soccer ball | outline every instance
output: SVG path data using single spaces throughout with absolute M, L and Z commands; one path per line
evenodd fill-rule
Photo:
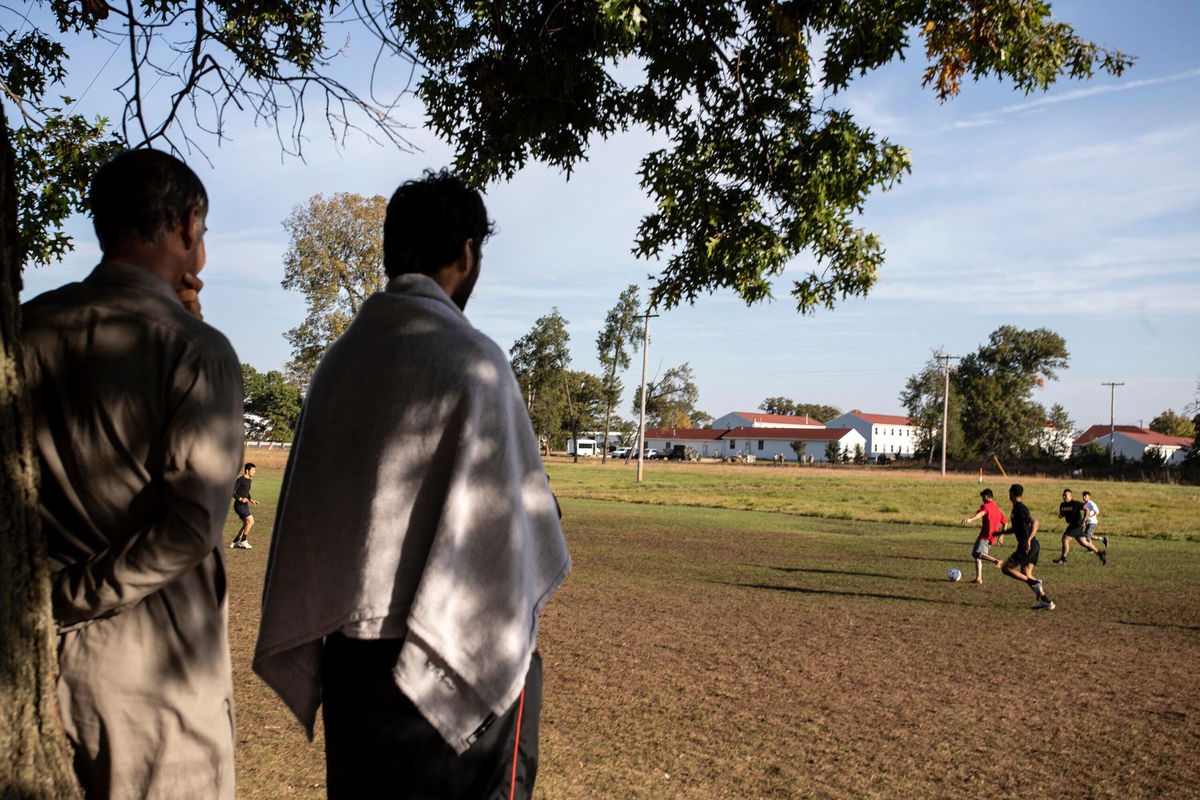
M 955 582 L 959 581 L 961 578 L 961 572 L 956 568 L 952 568 L 948 571 L 947 576 L 948 580 Z

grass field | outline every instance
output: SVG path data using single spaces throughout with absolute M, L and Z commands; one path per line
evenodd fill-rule
M 943 579 L 950 565 L 969 571 L 973 528 L 939 526 L 974 512 L 974 479 L 938 481 L 886 472 L 652 465 L 645 487 L 632 487 L 628 468 L 549 464 L 575 564 L 574 573 L 546 610 L 539 642 L 547 666 L 538 798 L 1194 798 L 1200 785 L 1200 560 L 1196 542 L 1153 538 L 1165 516 L 1179 538 L 1196 532 L 1186 513 L 1200 498 L 1198 490 L 1119 484 L 1091 484 L 1114 539 L 1109 567 L 1078 557 L 1065 567 L 1051 565 L 1059 527 L 1050 510 L 1060 483 L 1028 481 L 1034 513 L 1047 525 L 1040 575 L 1060 606 L 1053 612 L 1031 612 L 1032 591 L 990 569 L 982 587 Z M 250 453 L 258 464 L 255 550 L 229 552 L 231 627 L 238 709 L 238 798 L 322 797 L 323 771 L 321 742 L 309 744 L 288 712 L 249 670 L 270 526 L 282 465 L 276 455 Z M 715 507 L 725 502 L 758 510 Z

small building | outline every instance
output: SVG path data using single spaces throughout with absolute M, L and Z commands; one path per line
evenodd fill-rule
M 701 457 L 711 458 L 723 456 L 720 438 L 726 431 L 715 429 L 658 429 L 648 428 L 645 432 L 645 445 L 647 449 L 655 449 L 664 454 L 669 453 L 674 446 L 681 444 L 694 448 Z M 636 443 L 634 449 L 636 455 Z
M 788 461 L 798 461 L 801 455 L 805 461 L 827 462 L 826 451 L 830 442 L 836 442 L 844 453 L 853 456 L 856 444 L 865 448 L 866 441 L 863 436 L 852 428 L 768 428 L 745 426 L 719 432 L 722 454 L 726 456 L 752 455 L 759 459 L 771 459 L 780 454 Z M 792 446 L 798 442 L 800 453 Z
M 712 428 L 728 430 L 740 427 L 813 429 L 826 427 L 824 423 L 808 415 L 797 416 L 770 414 L 754 412 L 731 412 L 713 420 Z
M 1141 460 L 1148 450 L 1156 450 L 1165 460 L 1167 465 L 1177 465 L 1185 459 L 1194 443 L 1193 438 L 1162 434 L 1148 429 L 1129 425 L 1117 425 L 1112 427 L 1111 432 L 1113 453 L 1132 461 Z M 1091 442 L 1095 442 L 1107 452 L 1110 438 L 1110 426 L 1106 424 L 1092 425 L 1074 441 L 1073 449 L 1075 453 Z
M 827 426 L 831 428 L 845 427 L 855 429 L 866 441 L 864 448 L 868 458 L 877 458 L 882 455 L 891 458 L 903 457 L 912 458 L 918 443 L 918 430 L 909 417 L 896 415 L 872 414 L 856 411 L 850 411 L 826 422 Z

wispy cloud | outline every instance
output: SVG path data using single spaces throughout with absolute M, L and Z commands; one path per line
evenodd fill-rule
M 996 124 L 999 117 L 1038 109 L 1045 106 L 1084 99 L 1100 95 L 1126 91 L 1191 79 L 1200 78 L 1200 67 L 1166 76 L 1099 85 L 1051 95 L 1044 95 L 1028 101 L 1012 104 L 962 120 L 952 123 L 952 128 L 965 128 L 978 127 Z

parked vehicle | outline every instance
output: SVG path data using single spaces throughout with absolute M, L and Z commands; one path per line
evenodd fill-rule
M 609 453 L 609 457 L 615 459 L 625 459 L 629 454 L 632 448 L 626 447 L 619 447 L 614 449 Z

